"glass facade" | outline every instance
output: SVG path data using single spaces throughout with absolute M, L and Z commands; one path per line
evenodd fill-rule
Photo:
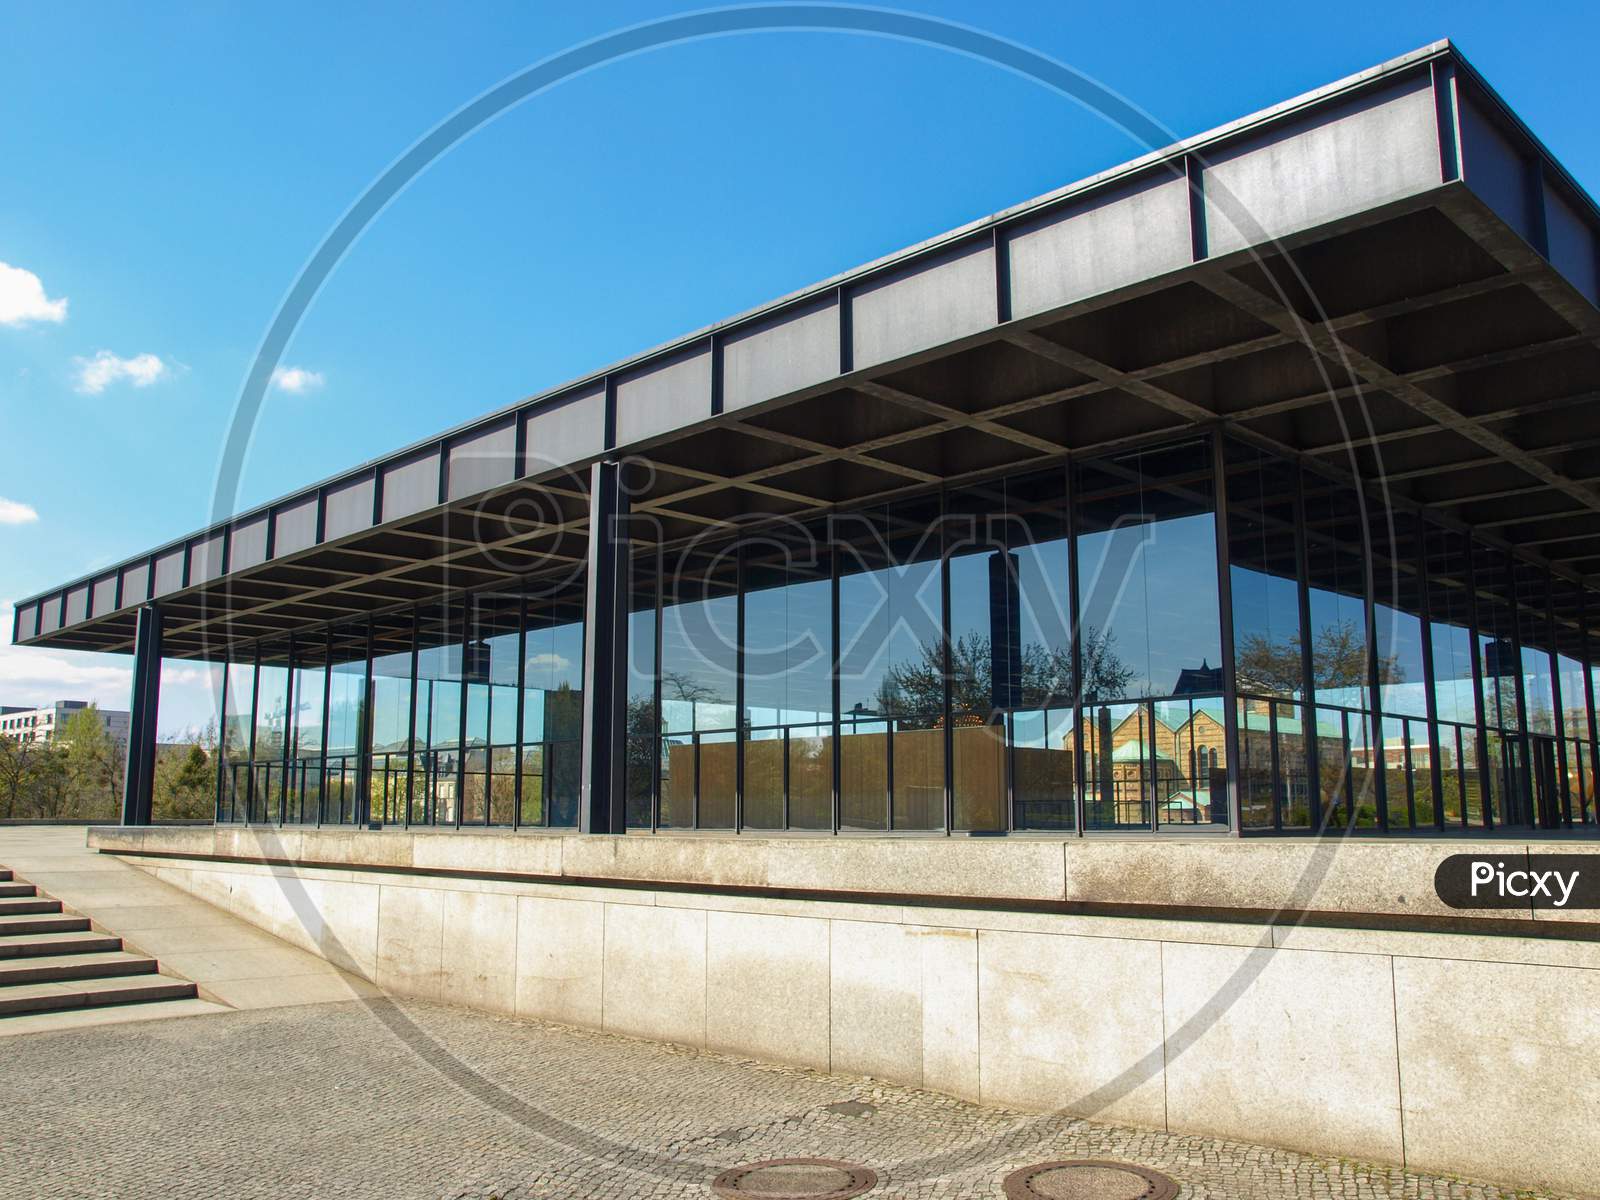
M 330 628 L 235 657 L 226 667 L 218 816 L 221 821 L 328 825 L 575 826 L 577 819 L 582 711 L 583 620 L 581 579 L 549 591 L 472 596 Z
M 1600 610 L 1579 585 L 1450 526 L 1241 442 L 1198 434 L 823 516 L 701 535 L 685 546 L 635 543 L 626 574 L 625 694 L 618 702 L 627 821 L 630 829 L 885 834 L 1144 831 L 1269 833 L 1462 831 L 1595 825 L 1595 694 Z M 582 578 L 472 595 L 255 645 L 226 664 L 218 819 L 256 822 L 570 828 L 577 824 L 582 769 L 584 597 Z

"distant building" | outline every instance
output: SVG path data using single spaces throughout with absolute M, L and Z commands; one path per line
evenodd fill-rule
M 19 741 L 46 742 L 57 740 L 68 722 L 74 715 L 91 706 L 83 700 L 68 700 L 37 708 L 6 706 L 0 707 L 0 735 Z M 130 713 L 123 710 L 97 709 L 103 726 L 112 740 L 125 745 L 129 734 Z

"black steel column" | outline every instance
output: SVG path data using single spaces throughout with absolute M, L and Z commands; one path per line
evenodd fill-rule
M 122 824 L 128 826 L 150 825 L 152 818 L 153 775 L 155 762 L 162 651 L 162 621 L 159 606 L 151 602 L 140 608 L 137 614 L 129 729 L 123 799 Z
M 627 660 L 628 499 L 622 487 L 622 465 L 614 462 L 596 462 L 591 469 L 585 617 L 584 701 L 582 731 L 582 762 L 579 825 L 581 833 L 625 833 L 625 759 Z

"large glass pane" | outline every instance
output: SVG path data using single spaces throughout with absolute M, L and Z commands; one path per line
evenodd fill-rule
M 289 710 L 290 662 L 287 642 L 268 644 L 262 648 L 254 716 L 255 736 L 253 761 L 255 772 L 251 820 L 255 822 L 275 822 L 282 819 L 285 775 L 284 760 L 290 739 L 291 717 Z
M 1151 829 L 1155 795 L 1176 773 L 1170 755 L 1161 756 L 1155 744 L 1148 704 L 1086 705 L 1084 713 L 1085 827 L 1092 830 Z
M 786 798 L 791 828 L 832 829 L 832 633 L 830 563 L 825 540 L 827 529 L 797 526 L 778 528 L 744 544 L 744 586 L 745 754 L 743 820 L 746 826 L 758 829 L 783 829 Z
M 1309 829 L 1316 825 L 1309 772 L 1307 706 L 1285 701 L 1240 698 L 1238 711 L 1240 758 L 1237 774 L 1243 823 L 1246 828 Z M 1219 741 L 1211 745 L 1208 763 L 1202 738 L 1195 739 L 1202 778 L 1209 767 L 1213 813 L 1224 798 L 1225 778 L 1222 767 L 1225 757 L 1225 744 Z M 1222 821 L 1226 817 L 1218 813 L 1213 820 Z
M 1070 827 L 1073 772 L 1064 736 L 1071 723 L 1073 684 L 1069 563 L 1064 470 L 1055 470 L 952 492 L 948 499 L 945 524 L 949 559 L 953 798 L 956 829 L 1004 830 L 1008 769 L 1012 772 L 1019 826 L 1036 819 L 1048 828 Z M 1019 715 L 1010 732 L 1025 741 L 1007 746 L 1007 713 Z
M 1521 667 L 1514 644 L 1515 623 L 1510 596 L 1509 562 L 1503 553 L 1480 546 L 1474 546 L 1474 561 L 1484 714 L 1488 726 L 1514 732 L 1522 728 L 1518 689 Z
M 1426 679 L 1423 664 L 1422 617 L 1425 608 L 1420 567 L 1423 555 L 1421 542 L 1422 528 L 1415 515 L 1395 511 L 1369 496 L 1368 522 L 1370 537 L 1374 598 L 1374 626 L 1380 707 L 1386 716 L 1427 717 Z M 1403 755 L 1404 746 L 1397 743 L 1395 749 Z
M 528 595 L 522 710 L 522 825 L 576 826 L 581 767 L 584 638 L 582 576 L 545 589 L 536 589 Z M 514 734 L 514 718 L 495 733 L 496 753 L 509 769 L 511 762 L 510 740 Z M 649 823 L 649 774 L 644 779 L 643 824 Z M 631 732 L 628 757 L 628 787 L 634 787 Z M 630 667 L 629 720 L 636 719 Z M 647 692 L 642 713 L 653 709 L 653 693 Z M 504 707 L 496 700 L 495 722 L 501 722 Z M 653 622 L 645 622 L 653 640 Z M 646 772 L 650 749 L 645 742 Z
M 839 519 L 834 524 L 835 552 L 840 555 L 841 827 L 855 829 L 933 829 L 943 825 L 944 773 L 944 677 L 937 499 L 911 502 Z
M 410 811 L 411 793 L 408 787 L 413 746 L 411 741 L 412 701 L 412 648 L 415 618 L 409 611 L 373 619 L 372 718 L 369 798 L 371 815 L 385 824 L 403 824 L 420 817 L 420 809 L 415 819 Z
M 364 622 L 338 628 L 333 631 L 328 695 L 326 760 L 323 820 L 335 824 L 352 824 L 361 818 L 356 792 L 367 689 L 366 669 L 367 628 Z
M 1228 822 L 1226 795 L 1226 753 L 1224 700 L 1220 697 L 1190 697 L 1152 704 L 1150 726 L 1153 754 L 1151 773 L 1153 785 L 1156 824 L 1190 828 L 1225 827 Z M 1280 755 L 1287 747 L 1280 737 Z
M 1552 614 L 1552 632 L 1559 688 L 1560 728 L 1563 738 L 1563 797 L 1568 819 L 1579 825 L 1593 821 L 1593 756 L 1590 734 L 1589 706 L 1583 658 L 1585 653 L 1584 614 L 1581 586 L 1575 582 L 1558 576 L 1551 580 Z
M 253 648 L 238 652 L 236 659 L 228 664 L 225 677 L 224 723 L 220 742 L 224 763 L 223 790 L 224 819 L 235 821 L 247 820 L 248 786 L 250 763 L 250 744 L 253 716 L 255 664 Z
M 1241 443 L 1227 443 L 1229 553 L 1237 687 L 1242 695 L 1300 699 L 1304 692 L 1298 586 L 1298 556 L 1296 526 L 1297 469 Z
M 1020 639 L 1020 564 L 1006 543 L 1006 483 L 1001 480 L 949 494 L 945 522 L 949 577 L 952 786 L 955 828 L 997 830 L 1005 828 L 1006 760 L 1005 715 L 1017 705 L 1023 667 Z
M 463 656 L 466 709 L 463 784 L 463 824 L 511 825 L 517 783 L 514 770 L 519 700 L 517 688 L 521 596 L 480 595 L 469 599 L 470 624 Z
M 461 743 L 463 713 L 463 646 L 462 641 L 463 605 L 457 603 L 446 606 L 432 606 L 419 610 L 416 703 L 417 754 L 413 780 L 413 795 L 420 793 L 424 801 L 423 823 L 455 825 L 460 811 Z
M 1203 440 L 1081 464 L 1078 468 L 1079 587 L 1084 697 L 1099 700 L 1221 691 L 1221 676 L 1216 553 L 1209 443 Z
M 654 549 L 631 560 L 628 629 L 628 668 L 626 724 L 626 806 L 628 827 L 647 828 L 652 826 L 658 739 L 656 703 L 657 674 L 656 667 L 658 553 Z M 524 804 L 528 798 L 528 788 L 524 788 Z
M 1303 478 L 1312 667 L 1317 703 L 1355 709 L 1368 708 L 1368 650 L 1365 609 L 1367 541 L 1363 538 L 1365 499 L 1357 490 L 1307 471 Z
M 733 828 L 736 760 L 737 554 L 727 547 L 719 551 L 690 548 L 674 559 L 664 583 L 661 640 L 662 733 L 661 824 L 665 827 Z
M 1514 583 L 1525 711 L 1525 728 L 1531 732 L 1553 736 L 1557 731 L 1551 651 L 1551 631 L 1549 601 L 1549 578 L 1545 570 L 1517 560 L 1514 564 Z
M 1472 599 L 1468 591 L 1470 576 L 1467 538 L 1458 532 L 1430 526 L 1426 532 L 1428 597 L 1436 711 L 1440 720 L 1470 725 L 1476 723 L 1470 630 Z
M 1011 737 L 1017 827 L 1046 830 L 1070 830 L 1075 827 L 1074 788 L 1076 778 L 1073 728 L 1074 708 L 1067 706 L 1021 709 L 1013 713 Z

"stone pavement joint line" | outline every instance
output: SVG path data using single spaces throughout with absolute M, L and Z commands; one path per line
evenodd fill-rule
M 914 1089 L 419 1002 L 376 1000 L 246 1011 L 9 1039 L 4 1080 L 13 1102 L 4 1123 L 0 1193 L 38 1198 L 226 1196 L 231 1200 L 369 1200 L 598 1200 L 711 1196 L 710 1183 L 721 1170 L 762 1160 L 811 1156 L 860 1163 L 880 1176 L 868 1200 L 998 1200 L 1005 1175 L 1030 1163 L 1087 1157 L 1139 1164 L 1176 1178 L 1182 1198 L 1213 1200 L 1527 1200 L 1533 1193 L 1215 1139 L 985 1107 Z

